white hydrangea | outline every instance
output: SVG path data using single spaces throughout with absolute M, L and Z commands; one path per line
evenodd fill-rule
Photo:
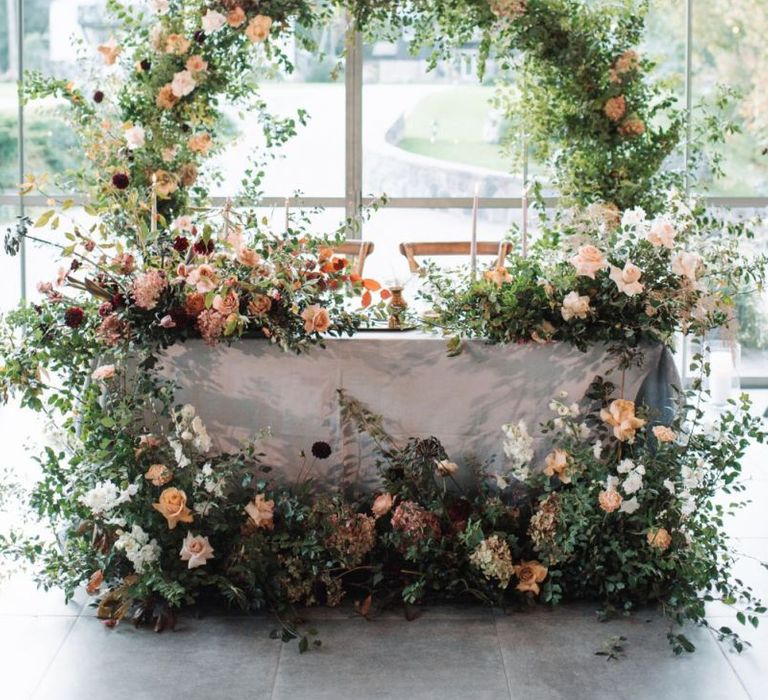
M 598 461 L 601 457 L 603 446 L 601 440 L 597 440 L 593 446 L 592 451 L 593 457 Z
M 179 441 L 169 437 L 168 440 L 169 444 L 174 451 L 174 456 L 177 463 L 178 467 L 182 469 L 188 466 L 192 461 L 184 454 L 183 445 Z
M 605 486 L 605 491 L 615 491 L 617 488 L 620 481 L 618 477 L 612 475 L 608 475 L 606 479 Z
M 137 492 L 139 488 L 137 484 L 131 484 L 125 490 L 120 490 L 118 486 L 111 482 L 103 480 L 80 497 L 79 501 L 88 508 L 95 514 L 100 514 L 105 513 L 113 509 L 117 506 L 130 500 Z
M 124 551 L 128 559 L 133 565 L 136 573 L 140 574 L 143 573 L 146 566 L 155 562 L 159 559 L 161 553 L 161 549 L 156 540 L 150 539 L 148 534 L 138 525 L 134 524 L 130 532 L 118 531 L 119 536 L 115 544 L 115 548 Z
M 633 470 L 627 477 L 622 484 L 622 488 L 627 495 L 635 493 L 641 489 L 643 485 L 643 480 L 642 475 L 637 470 Z
M 621 474 L 627 474 L 635 469 L 635 465 L 632 460 L 627 458 L 623 460 L 618 464 L 617 468 L 617 472 Z
M 183 442 L 191 443 L 195 450 L 204 454 L 210 451 L 212 444 L 206 428 L 200 417 L 196 413 L 195 407 L 187 403 L 176 415 L 176 428 L 177 434 Z
M 676 491 L 676 488 L 674 482 L 669 479 L 665 479 L 663 483 L 663 486 L 668 490 L 671 495 L 675 495 Z
M 224 480 L 215 477 L 211 463 L 207 462 L 200 470 L 196 477 L 196 485 L 203 488 L 209 494 L 214 497 L 219 498 L 223 497 L 224 493 Z

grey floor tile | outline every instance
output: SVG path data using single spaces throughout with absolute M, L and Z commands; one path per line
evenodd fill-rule
M 26 617 L 6 617 L 0 620 L 0 695 L 6 700 L 22 700 L 29 697 L 62 646 L 76 621 L 75 617 L 49 616 L 28 616 Z
M 321 622 L 318 629 L 324 646 L 301 657 L 293 647 L 286 647 L 281 656 L 275 688 L 274 699 L 303 698 L 342 700 L 368 698 L 450 699 L 457 698 L 500 700 L 510 697 L 492 619 L 439 620 L 426 615 L 414 621 L 394 620 Z
M 742 633 L 739 629 L 741 637 L 753 645 L 740 654 L 732 650 L 727 644 L 721 643 L 725 657 L 734 670 L 753 699 L 765 697 L 768 684 L 768 619 L 764 618 L 757 629 L 745 629 Z
M 42 700 L 81 700 L 104 697 L 114 700 L 150 700 L 177 698 L 188 700 L 209 700 L 221 698 L 241 698 L 251 700 L 265 700 L 271 696 L 281 643 L 268 637 L 272 621 L 265 618 L 234 618 L 182 619 L 175 632 L 155 633 L 148 629 L 138 630 L 128 623 L 111 630 L 94 618 L 84 616 L 79 618 L 57 657 L 43 678 L 33 697 Z
M 566 613 L 540 610 L 497 618 L 496 622 L 513 698 L 524 700 L 615 700 L 619 699 L 636 700 L 739 700 L 748 696 L 709 631 L 698 628 L 687 629 L 687 636 L 698 646 L 695 653 L 679 657 L 673 656 L 666 639 L 667 625 L 657 613 L 652 612 L 601 624 L 590 614 L 577 615 L 572 609 Z M 626 636 L 626 656 L 614 661 L 594 654 L 610 636 Z
M 720 494 L 715 502 L 725 505 L 732 501 L 750 501 L 746 506 L 738 510 L 731 516 L 726 516 L 724 523 L 729 534 L 734 537 L 743 538 L 755 538 L 768 537 L 768 497 L 768 481 L 753 479 L 745 482 L 746 490 L 738 494 Z

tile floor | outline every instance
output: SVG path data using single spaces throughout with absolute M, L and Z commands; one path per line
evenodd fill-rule
M 590 607 L 576 606 L 506 615 L 480 608 L 442 607 L 427 610 L 411 623 L 392 612 L 369 623 L 346 610 L 312 612 L 323 641 L 322 649 L 300 656 L 295 644 L 284 645 L 267 637 L 273 623 L 269 617 L 207 616 L 182 618 L 176 631 L 159 634 L 125 625 L 111 631 L 98 622 L 82 599 L 64 605 L 60 593 L 39 591 L 23 576 L 0 585 L 0 700 L 86 700 L 103 697 L 113 700 L 186 700 L 295 698 L 472 698 L 542 700 L 652 699 L 733 700 L 764 697 L 768 678 L 768 615 L 758 629 L 744 632 L 754 646 L 740 656 L 727 650 L 706 630 L 692 629 L 687 632 L 698 648 L 695 654 L 675 658 L 665 642 L 667 624 L 654 612 L 599 624 Z M 768 558 L 768 446 L 754 446 L 744 467 L 752 503 L 729 524 L 744 556 L 738 571 L 768 600 L 768 571 L 748 557 Z M 626 655 L 615 662 L 594 654 L 610 636 L 626 636 Z M 711 613 L 719 624 L 734 624 L 723 606 L 712 605 Z M 768 403 L 768 391 L 755 396 L 761 412 Z

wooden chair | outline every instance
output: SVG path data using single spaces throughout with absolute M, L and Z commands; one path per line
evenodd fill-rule
M 353 272 L 362 277 L 366 259 L 374 252 L 374 244 L 372 241 L 352 240 L 347 240 L 346 242 L 333 248 L 333 252 L 339 255 L 343 255 L 349 258 L 355 258 L 355 262 L 353 266 Z
M 411 273 L 418 273 L 422 268 L 416 260 L 416 256 L 471 256 L 471 242 L 413 242 L 401 243 L 399 247 L 400 253 L 406 257 Z M 497 242 L 482 241 L 477 243 L 477 255 L 497 255 L 496 265 L 501 267 L 513 248 L 513 244 L 507 241 Z

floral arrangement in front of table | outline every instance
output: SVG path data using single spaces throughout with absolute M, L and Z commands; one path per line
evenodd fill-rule
M 477 279 L 433 266 L 427 268 L 428 284 L 421 295 L 433 308 L 429 322 L 451 336 L 450 347 L 456 352 L 463 337 L 483 338 L 495 343 L 567 341 L 582 349 L 595 342 L 604 342 L 628 362 L 643 342 L 671 343 L 676 333 L 698 337 L 734 323 L 737 298 L 760 292 L 764 284 L 767 257 L 756 249 L 752 227 L 744 222 L 729 222 L 714 215 L 696 201 L 673 195 L 663 213 L 650 219 L 640 207 L 619 213 L 615 208 L 598 204 L 569 213 L 569 220 L 547 225 L 527 256 L 512 254 L 505 265 L 486 271 Z
M 333 447 L 321 441 L 300 450 L 301 474 L 293 485 L 272 477 L 268 459 L 255 440 L 234 454 L 215 454 L 207 431 L 192 405 L 173 406 L 173 387 L 140 362 L 137 368 L 105 363 L 92 372 L 93 382 L 77 395 L 82 430 L 69 421 L 61 449 L 47 448 L 41 462 L 43 477 L 30 496 L 31 505 L 60 532 L 60 543 L 13 533 L 0 539 L 0 553 L 34 561 L 41 585 L 62 587 L 70 597 L 81 584 L 98 602 L 98 614 L 109 627 L 127 619 L 161 628 L 174 625 L 176 608 L 219 599 L 245 611 L 266 607 L 277 612 L 282 640 L 298 639 L 303 652 L 314 636 L 301 626 L 298 606 L 335 605 L 350 597 L 365 617 L 400 600 L 407 614 L 419 603 L 471 598 L 507 608 L 580 599 L 598 600 L 608 615 L 657 602 L 673 622 L 706 624 L 705 603 L 717 599 L 731 606 L 741 623 L 755 625 L 765 608 L 744 583 L 731 579 L 735 553 L 723 531 L 723 508 L 713 500 L 720 492 L 739 494 L 740 461 L 749 442 L 767 437 L 759 420 L 749 416 L 746 400 L 733 404 L 706 431 L 699 423 L 703 413 L 690 403 L 668 427 L 628 399 L 616 398 L 616 387 L 597 379 L 580 405 L 561 395 L 552 401 L 553 418 L 545 427 L 553 447 L 539 465 L 525 424 L 512 422 L 499 430 L 508 464 L 474 466 L 475 487 L 470 488 L 436 437 L 397 441 L 384 430 L 382 420 L 346 393 L 339 396 L 345 419 L 372 438 L 380 451 L 380 491 L 351 497 L 317 488 L 311 476 L 314 461 L 333 459 Z M 677 653 L 694 648 L 682 630 L 673 629 L 668 636 Z M 72 396 L 63 387 L 51 392 L 56 407 L 66 407 Z M 39 398 L 33 381 L 22 387 L 23 402 L 32 405 Z M 725 625 L 714 632 L 742 648 L 738 634 Z M 13 366 L 4 368 L 4 384 L 25 370 Z M 728 511 L 744 504 L 734 499 Z

